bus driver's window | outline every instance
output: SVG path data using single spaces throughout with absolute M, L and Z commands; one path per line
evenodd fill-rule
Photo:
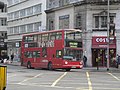
M 56 57 L 58 58 L 62 58 L 62 50 L 57 50 L 56 53 Z

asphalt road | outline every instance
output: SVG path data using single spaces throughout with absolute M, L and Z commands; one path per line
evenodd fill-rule
M 6 90 L 120 90 L 120 72 L 118 71 L 113 72 L 101 71 L 94 70 L 88 69 L 74 70 L 69 71 L 71 72 L 66 72 L 59 70 L 54 71 L 44 70 L 26 69 L 26 67 L 17 66 L 13 66 L 9 65 L 7 67 L 7 86 Z

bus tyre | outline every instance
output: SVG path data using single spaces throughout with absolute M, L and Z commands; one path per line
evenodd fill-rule
M 52 63 L 50 61 L 48 64 L 48 70 L 53 70 L 52 65 Z
M 27 68 L 30 69 L 31 69 L 31 63 L 29 61 L 27 64 Z
M 72 69 L 67 68 L 69 69 L 66 69 L 66 71 L 70 71 Z
M 67 69 L 63 69 L 63 71 L 70 71 L 72 69 L 69 68 L 65 68 Z

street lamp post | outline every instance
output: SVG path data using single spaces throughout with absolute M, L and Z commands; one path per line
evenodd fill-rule
M 109 8 L 110 4 L 110 0 L 108 0 L 107 7 L 108 14 L 107 15 L 107 41 L 108 39 L 107 48 L 107 71 L 109 71 L 109 28 L 110 22 L 109 17 L 110 15 L 109 14 L 110 6 Z

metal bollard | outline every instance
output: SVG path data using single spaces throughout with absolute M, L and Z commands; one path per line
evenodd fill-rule
M 5 90 L 6 88 L 7 75 L 7 66 L 0 66 L 0 90 Z

